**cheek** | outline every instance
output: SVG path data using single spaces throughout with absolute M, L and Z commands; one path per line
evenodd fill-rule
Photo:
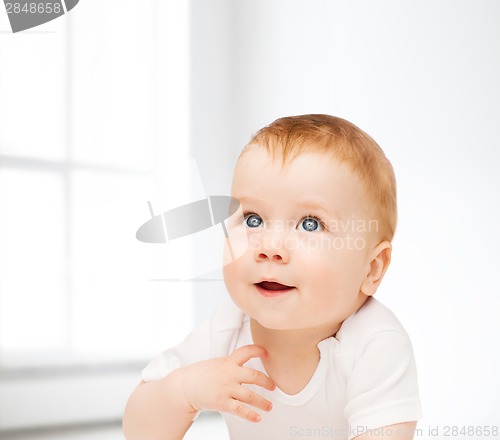
M 336 279 L 335 272 L 335 256 L 330 252 L 319 249 L 309 249 L 308 251 L 297 254 L 298 262 L 296 267 L 300 268 L 301 278 L 316 289 L 325 289 L 332 285 Z
M 356 289 L 362 270 L 362 252 L 350 249 L 338 249 L 326 248 L 310 249 L 306 252 L 299 254 L 300 262 L 298 266 L 302 268 L 303 277 L 319 294 L 326 297 L 335 293 L 347 293 Z
M 241 290 L 241 283 L 248 279 L 246 267 L 249 266 L 245 258 L 241 257 L 235 261 L 228 264 L 223 267 L 223 277 L 226 288 L 229 294 L 233 297 L 234 294 Z
M 239 259 L 245 255 L 249 248 L 249 241 L 247 232 L 245 228 L 241 227 L 233 227 L 231 228 L 226 228 L 227 233 L 228 235 L 225 239 L 223 255 L 223 267 L 235 263 Z
M 327 265 L 325 264 L 321 267 L 310 271 L 311 275 L 311 281 L 315 291 L 318 298 L 322 298 L 322 299 L 331 297 L 334 292 L 337 292 L 343 287 L 342 282 L 342 278 L 339 273 L 334 270 L 333 269 L 332 265 Z
M 244 312 L 248 313 L 248 286 L 251 281 L 246 268 L 248 264 L 243 257 L 238 260 L 223 267 L 223 276 L 226 289 L 233 302 Z
M 237 277 L 236 275 L 237 269 L 236 271 L 235 264 L 237 263 L 229 263 L 223 267 L 223 278 L 227 288 L 228 288 L 228 291 L 232 285 L 233 285 L 234 281 Z

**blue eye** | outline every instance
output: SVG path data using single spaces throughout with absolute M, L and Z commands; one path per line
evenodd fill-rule
M 322 226 L 319 220 L 312 217 L 306 217 L 300 224 L 301 228 L 306 231 L 310 232 L 314 232 L 320 230 L 321 226 Z
M 255 214 L 248 215 L 250 216 L 245 217 L 245 224 L 250 228 L 255 228 L 259 227 L 262 223 L 262 221 L 261 217 Z

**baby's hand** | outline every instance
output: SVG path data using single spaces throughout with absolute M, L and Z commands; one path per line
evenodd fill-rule
M 245 387 L 241 384 L 254 384 L 273 391 L 276 387 L 271 378 L 259 371 L 241 366 L 253 357 L 261 357 L 266 355 L 266 351 L 259 345 L 248 345 L 239 348 L 228 356 L 195 363 L 185 368 L 183 379 L 183 386 L 185 397 L 194 410 L 212 410 L 234 414 L 250 421 L 256 422 L 260 421 L 260 416 L 242 403 L 248 404 L 268 412 L 273 408 L 271 402 Z

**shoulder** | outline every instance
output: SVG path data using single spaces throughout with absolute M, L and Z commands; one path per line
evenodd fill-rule
M 235 349 L 239 335 L 244 323 L 248 318 L 233 302 L 226 302 L 215 311 L 210 322 L 210 338 L 213 351 L 215 357 L 228 355 Z
M 201 324 L 190 333 L 181 344 L 187 345 L 197 349 L 202 353 L 204 358 L 210 358 L 224 356 L 233 351 L 233 346 L 236 342 L 237 338 L 244 323 L 247 318 L 245 314 L 240 310 L 231 302 L 226 302 L 217 307 L 211 318 Z
M 360 363 L 374 366 L 378 363 L 383 370 L 383 365 L 388 368 L 397 363 L 412 363 L 414 354 L 411 341 L 402 324 L 390 309 L 371 296 L 359 310 L 344 321 L 336 335 L 337 342 L 336 359 L 345 375 L 349 376 L 355 368 L 359 368 Z
M 170 372 L 177 368 L 208 359 L 225 356 L 232 352 L 237 342 L 240 331 L 247 316 L 231 303 L 225 303 L 217 308 L 212 317 L 191 331 L 181 343 L 162 352 L 151 361 L 142 372 L 142 377 L 144 381 L 156 380 L 166 376 Z
M 214 331 L 222 332 L 240 329 L 247 316 L 231 301 L 226 301 L 217 307 L 210 320 Z
M 417 371 L 411 341 L 402 325 L 392 311 L 371 296 L 359 310 L 345 321 L 337 335 L 339 342 L 338 360 L 344 374 L 346 399 L 345 414 L 351 427 L 367 427 L 372 428 L 421 419 L 422 415 L 418 386 Z
M 403 326 L 393 312 L 387 307 L 373 297 L 369 297 L 365 303 L 352 315 L 344 321 L 336 336 L 340 343 L 345 348 L 355 349 L 367 344 L 371 339 L 387 336 L 387 337 L 397 335 L 401 338 L 409 341 L 409 338 Z

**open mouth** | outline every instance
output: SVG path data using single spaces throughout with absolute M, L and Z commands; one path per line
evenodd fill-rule
M 289 291 L 295 287 L 282 284 L 277 282 L 267 281 L 263 281 L 255 284 L 259 292 L 265 296 L 275 296 L 289 292 Z
M 274 291 L 291 289 L 294 286 L 289 286 L 281 284 L 277 282 L 266 281 L 262 281 L 262 282 L 256 284 L 258 285 L 262 288 L 266 290 Z

